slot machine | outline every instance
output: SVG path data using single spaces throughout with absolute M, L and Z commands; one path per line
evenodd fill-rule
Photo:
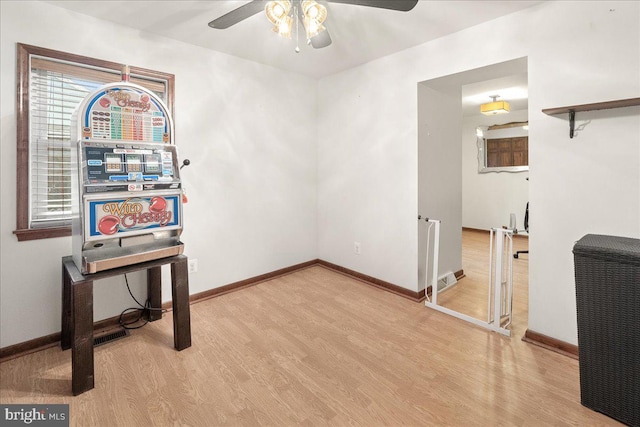
M 177 153 L 173 138 L 173 124 L 171 116 L 163 101 L 151 91 L 128 81 L 128 69 L 124 69 L 122 82 L 104 85 L 86 97 L 72 115 L 72 163 L 76 177 L 72 177 L 74 197 L 74 212 L 72 226 L 73 261 L 83 275 L 180 254 L 185 250 L 180 238 L 183 226 L 182 219 L 183 194 Z

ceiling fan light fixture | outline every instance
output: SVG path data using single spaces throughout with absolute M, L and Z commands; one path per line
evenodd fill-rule
M 300 2 L 303 14 L 303 22 L 306 31 L 307 39 L 310 39 L 327 29 L 321 24 L 327 19 L 327 9 L 322 5 L 313 0 L 304 0 Z
M 498 95 L 490 97 L 494 100 L 489 103 L 481 104 L 480 109 L 481 113 L 485 115 L 492 115 L 510 113 L 510 106 L 509 102 L 505 101 L 497 101 Z
M 291 2 L 288 0 L 273 0 L 266 3 L 265 8 L 265 13 L 270 22 L 277 27 L 283 18 L 287 17 L 291 9 Z
M 302 10 L 305 17 L 311 20 L 315 20 L 318 24 L 322 24 L 326 20 L 327 16 L 327 8 L 313 0 L 303 0 L 301 3 Z
M 327 7 L 315 0 L 244 0 L 242 5 L 209 22 L 208 27 L 215 29 L 226 29 L 263 11 L 274 27 L 275 31 L 281 35 L 288 36 L 290 28 L 293 34 L 293 21 L 295 21 L 296 43 L 298 43 L 299 29 L 299 23 L 306 27 L 308 37 L 307 42 L 315 49 L 325 48 L 333 43 L 327 29 L 322 25 L 327 18 Z M 321 3 L 331 2 L 348 4 L 404 12 L 410 11 L 417 5 L 419 0 L 325 0 Z M 300 52 L 297 45 L 295 51 Z M 286 19 L 287 15 L 292 20 Z
M 274 29 L 280 36 L 287 38 L 292 38 L 292 34 L 293 20 L 291 16 L 286 16 L 282 18 Z
M 311 39 L 313 37 L 317 35 L 327 29 L 321 23 L 314 19 L 305 17 L 303 21 L 306 31 L 307 39 Z

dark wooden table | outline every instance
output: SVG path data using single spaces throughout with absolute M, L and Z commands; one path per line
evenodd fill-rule
M 148 296 L 152 307 L 160 307 L 162 302 L 161 293 L 161 265 L 171 264 L 174 347 L 179 351 L 191 346 L 190 314 L 188 276 L 188 258 L 182 254 L 170 257 L 85 275 L 80 272 L 70 256 L 62 257 L 62 310 L 61 345 L 63 350 L 72 349 L 72 393 L 77 395 L 94 388 L 93 325 L 93 281 L 142 270 L 147 270 L 147 280 Z M 150 310 L 149 321 L 159 320 L 162 316 L 162 311 Z

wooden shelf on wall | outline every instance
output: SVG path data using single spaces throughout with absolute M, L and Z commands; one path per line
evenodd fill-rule
M 617 100 L 587 104 L 576 105 L 572 106 L 548 108 L 542 110 L 542 112 L 548 115 L 553 115 L 572 112 L 578 112 L 619 108 L 640 105 L 640 98 L 631 98 L 629 99 Z
M 575 105 L 571 106 L 547 108 L 542 110 L 542 112 L 548 115 L 556 115 L 565 113 L 569 113 L 570 131 L 570 138 L 573 138 L 575 126 L 575 113 L 580 112 L 627 107 L 634 106 L 640 106 L 640 98 L 631 98 L 627 99 L 617 100 L 596 103 Z

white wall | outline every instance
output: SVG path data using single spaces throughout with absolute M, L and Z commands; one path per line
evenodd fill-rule
M 572 250 L 573 243 L 587 232 L 640 237 L 640 121 L 638 108 L 578 114 L 578 121 L 592 120 L 575 139 L 569 140 L 567 118 L 543 115 L 541 108 L 640 97 L 640 4 L 636 2 L 584 2 L 548 2 L 322 79 L 319 83 L 319 125 L 323 135 L 318 140 L 318 250 L 320 257 L 410 289 L 417 290 L 417 110 L 415 83 L 516 58 L 528 57 L 531 183 L 530 292 L 529 329 L 571 343 L 577 343 Z M 363 242 L 361 256 L 352 254 L 353 239 Z
M 433 89 L 424 82 L 417 86 L 418 94 L 418 208 L 421 216 L 440 220 L 438 277 L 462 270 L 462 184 L 460 130 L 462 121 L 461 89 L 445 91 Z M 428 225 L 421 221 L 418 231 L 419 244 L 418 249 L 418 289 L 425 289 L 425 274 L 430 275 L 425 266 L 427 243 Z
M 508 226 L 511 212 L 516 214 L 517 230 L 524 230 L 524 215 L 529 195 L 528 183 L 526 179 L 529 175 L 528 171 L 514 173 L 504 172 L 478 173 L 478 153 L 476 131 L 477 126 L 487 126 L 512 122 L 526 122 L 528 118 L 527 110 L 519 110 L 497 117 L 479 114 L 465 117 L 463 121 L 462 131 L 462 225 L 466 227 L 488 230 L 495 227 Z
M 416 233 L 418 208 L 417 203 L 417 143 L 416 121 L 417 93 L 416 80 L 406 79 L 404 75 L 388 71 L 403 67 L 395 57 L 391 56 L 319 81 L 318 92 L 319 105 L 318 116 L 318 248 L 319 258 L 395 284 L 416 291 L 417 254 Z M 353 241 L 361 242 L 361 255 L 354 254 Z
M 190 275 L 190 290 L 192 294 L 316 258 L 316 157 L 314 128 L 316 115 L 315 80 L 186 44 L 81 15 L 41 2 L 0 2 L 1 19 L 1 199 L 0 239 L 2 255 L 0 262 L 0 348 L 60 331 L 61 257 L 71 254 L 71 237 L 19 242 L 12 233 L 16 224 L 15 164 L 16 154 L 15 70 L 16 42 L 24 43 L 176 74 L 175 114 L 176 140 L 181 158 L 189 158 L 192 165 L 182 170 L 189 201 L 184 210 L 184 229 L 185 254 L 199 260 L 199 272 Z M 123 309 L 133 305 L 121 278 L 96 282 L 94 308 L 96 320 L 118 315 Z M 144 295 L 143 274 L 133 274 L 130 281 L 134 291 L 141 299 Z M 163 280 L 163 300 L 170 300 L 169 280 Z

